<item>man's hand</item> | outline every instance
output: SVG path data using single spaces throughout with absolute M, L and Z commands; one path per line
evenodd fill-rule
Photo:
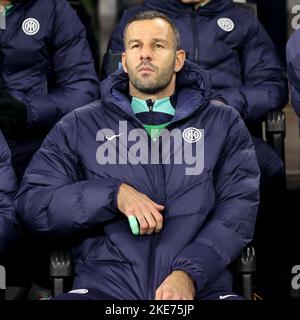
M 175 270 L 163 281 L 156 291 L 155 300 L 193 300 L 195 296 L 195 288 L 193 279 L 185 271 Z
M 124 183 L 122 183 L 119 188 L 117 196 L 117 202 L 118 208 L 122 213 L 128 217 L 132 215 L 136 217 L 139 224 L 140 236 L 145 234 L 149 235 L 154 232 L 158 233 L 162 229 L 163 221 L 163 217 L 160 212 L 164 209 L 164 206 L 158 204 L 153 201 L 144 194 L 139 192 L 132 187 Z

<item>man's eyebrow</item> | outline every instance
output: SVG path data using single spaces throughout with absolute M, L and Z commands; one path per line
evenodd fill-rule
M 138 39 L 132 39 L 128 41 L 127 44 L 134 43 L 134 42 L 141 43 L 142 43 L 142 41 Z
M 168 43 L 168 40 L 160 38 L 153 38 L 152 40 L 155 42 L 159 42 Z
M 161 38 L 153 38 L 152 41 L 157 42 L 169 43 L 167 42 L 169 41 Z M 142 43 L 142 41 L 138 39 L 132 39 L 128 41 L 127 44 L 136 43 Z

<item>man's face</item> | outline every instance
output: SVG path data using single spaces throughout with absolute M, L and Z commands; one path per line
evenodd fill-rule
M 156 94 L 166 89 L 175 78 L 175 73 L 181 69 L 182 65 L 178 66 L 177 52 L 174 47 L 174 36 L 173 31 L 168 22 L 160 18 L 150 20 L 134 21 L 128 27 L 125 38 L 125 52 L 122 56 L 122 62 L 124 71 L 128 73 L 130 84 L 138 91 L 144 94 Z

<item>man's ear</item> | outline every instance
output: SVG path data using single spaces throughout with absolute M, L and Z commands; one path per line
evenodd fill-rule
M 186 56 L 185 51 L 180 49 L 181 50 L 177 50 L 176 53 L 175 71 L 175 72 L 179 72 L 182 68 L 184 64 Z
M 126 61 L 126 54 L 124 51 L 122 54 L 122 66 L 125 73 L 129 73 L 127 72 Z

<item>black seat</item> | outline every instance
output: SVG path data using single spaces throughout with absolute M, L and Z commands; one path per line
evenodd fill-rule
M 242 296 L 247 300 L 254 300 L 254 279 L 256 271 L 256 265 L 255 248 L 247 246 L 242 252 L 241 256 L 232 264 L 231 268 L 234 274 L 234 287 L 238 293 Z M 66 250 L 59 250 L 51 252 L 50 261 L 50 274 L 52 285 L 52 289 L 53 297 L 60 295 L 68 291 L 71 287 L 71 280 L 73 275 L 72 260 L 72 255 L 70 251 Z

